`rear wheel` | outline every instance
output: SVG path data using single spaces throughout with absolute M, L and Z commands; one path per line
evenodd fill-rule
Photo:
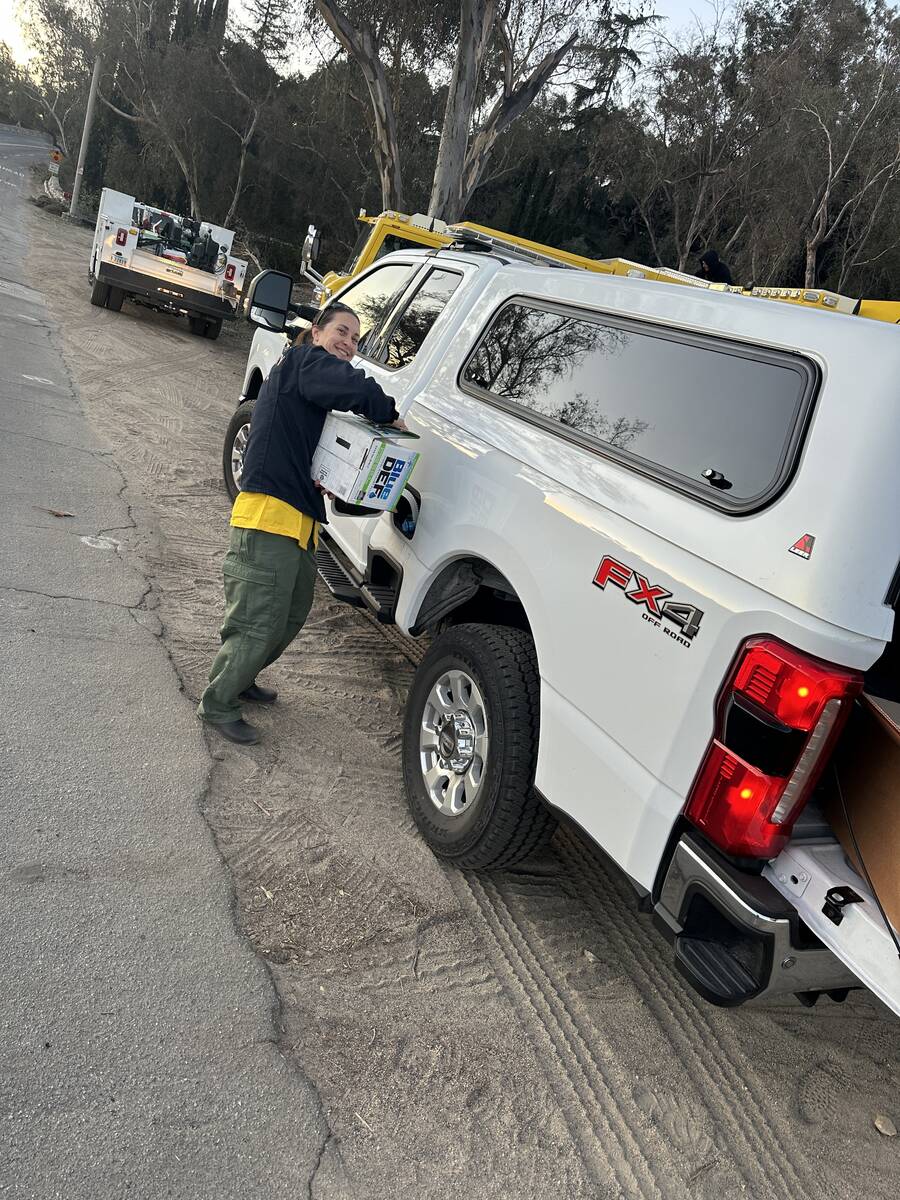
M 222 319 L 218 318 L 206 321 L 205 332 L 206 339 L 214 340 L 218 338 L 222 327 Z
M 206 322 L 203 317 L 189 316 L 189 325 L 191 333 L 196 336 L 205 336 L 206 326 Z
M 93 283 L 90 300 L 92 305 L 105 308 L 110 290 L 110 286 L 96 279 Z
M 250 400 L 241 404 L 231 418 L 226 434 L 223 450 L 223 474 L 226 488 L 233 501 L 241 489 L 241 482 L 254 402 Z
M 405 788 L 410 810 L 423 837 L 434 852 L 460 868 L 502 868 L 516 863 L 536 849 L 554 831 L 555 819 L 535 793 L 534 779 L 539 731 L 539 678 L 533 641 L 527 632 L 503 626 L 470 624 L 453 627 L 437 637 L 417 671 L 406 706 L 402 755 Z
M 125 295 L 123 289 L 112 287 L 108 287 L 108 294 L 106 302 L 106 306 L 109 310 L 117 312 L 121 310 Z

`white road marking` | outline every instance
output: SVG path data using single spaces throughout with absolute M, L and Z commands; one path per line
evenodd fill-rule
M 29 381 L 45 385 L 53 386 L 57 386 L 54 381 L 40 377 L 23 374 L 22 378 Z
M 106 551 L 118 549 L 120 544 L 117 540 L 104 536 L 81 536 L 79 540 L 86 545 L 92 548 Z

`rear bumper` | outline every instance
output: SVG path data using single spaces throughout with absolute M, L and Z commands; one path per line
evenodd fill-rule
M 678 840 L 653 905 L 656 923 L 673 945 L 677 969 L 706 1000 L 721 1006 L 735 1006 L 757 997 L 839 991 L 861 985 L 842 963 L 803 927 L 794 908 L 764 878 L 741 871 L 693 833 L 686 833 Z
M 98 265 L 97 276 L 102 282 L 121 289 L 129 294 L 168 311 L 196 314 L 229 320 L 235 319 L 237 304 L 184 285 L 183 281 L 175 272 L 174 267 L 171 281 L 158 280 L 143 273 L 101 261 Z

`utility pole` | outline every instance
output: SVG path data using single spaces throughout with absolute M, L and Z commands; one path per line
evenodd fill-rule
M 70 218 L 78 218 L 78 205 L 89 141 L 100 77 L 102 61 L 102 57 L 98 54 L 94 65 L 77 164 L 73 186 L 69 214 Z

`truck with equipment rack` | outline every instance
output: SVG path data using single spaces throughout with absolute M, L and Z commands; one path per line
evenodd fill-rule
M 483 240 L 498 249 L 505 247 L 519 256 L 528 255 L 601 274 L 638 278 L 696 288 L 727 292 L 832 312 L 839 312 L 894 324 L 900 323 L 900 301 L 861 299 L 841 295 L 820 288 L 728 285 L 707 282 L 691 274 L 665 267 L 655 267 L 621 258 L 598 259 L 577 254 L 475 223 L 465 222 L 450 226 L 438 219 L 419 214 L 409 215 L 387 211 L 374 217 L 361 210 L 357 219 L 363 227 L 344 269 L 320 275 L 312 265 L 318 254 L 319 236 L 315 226 L 309 226 L 303 254 L 303 274 L 313 285 L 316 304 L 323 305 L 349 281 L 387 253 L 410 246 L 437 248 L 449 246 L 457 236 Z
M 231 254 L 234 232 L 219 226 L 174 215 L 149 206 L 113 189 L 103 188 L 89 264 L 92 304 L 119 312 L 125 299 L 164 312 L 187 316 L 192 334 L 217 339 L 224 320 L 233 320 L 238 312 L 247 263 Z

